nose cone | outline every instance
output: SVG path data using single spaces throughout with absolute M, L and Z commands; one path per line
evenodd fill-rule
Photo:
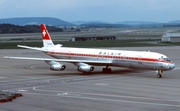
M 175 64 L 173 63 L 168 65 L 170 70 L 174 69 L 175 68 Z

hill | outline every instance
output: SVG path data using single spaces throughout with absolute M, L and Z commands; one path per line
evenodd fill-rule
M 7 24 L 12 24 L 24 26 L 25 25 L 38 25 L 42 23 L 46 24 L 46 25 L 61 26 L 70 26 L 74 25 L 74 24 L 61 20 L 57 18 L 47 17 L 24 17 L 20 18 L 12 18 L 0 19 L 0 24 L 6 23 Z

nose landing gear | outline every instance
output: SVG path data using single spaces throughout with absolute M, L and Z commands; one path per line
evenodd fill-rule
M 162 75 L 163 71 L 161 70 L 159 70 L 157 71 L 158 75 L 157 73 L 157 78 L 162 78 Z

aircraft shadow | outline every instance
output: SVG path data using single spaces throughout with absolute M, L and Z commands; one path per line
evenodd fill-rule
M 140 73 L 144 71 L 141 70 L 127 69 L 123 69 L 119 70 L 114 70 L 110 73 L 104 73 L 101 71 L 95 71 L 91 73 L 88 73 L 76 72 L 76 70 L 73 74 L 72 72 L 66 73 L 68 72 L 63 73 L 63 71 L 59 73 L 55 72 L 55 74 L 52 70 L 52 73 L 47 73 L 39 74 L 38 75 L 49 76 L 47 75 L 52 76 L 76 76 L 74 75 L 80 76 L 84 76 L 99 75 L 128 75 L 129 74 L 130 75 L 135 73 L 138 74 L 142 74 Z M 35 74 L 33 75 L 37 75 L 37 74 Z

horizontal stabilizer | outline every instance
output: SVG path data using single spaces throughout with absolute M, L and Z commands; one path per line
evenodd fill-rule
M 47 51 L 43 49 L 44 48 L 32 47 L 20 45 L 16 45 L 19 47 L 29 49 L 37 50 L 42 51 Z

